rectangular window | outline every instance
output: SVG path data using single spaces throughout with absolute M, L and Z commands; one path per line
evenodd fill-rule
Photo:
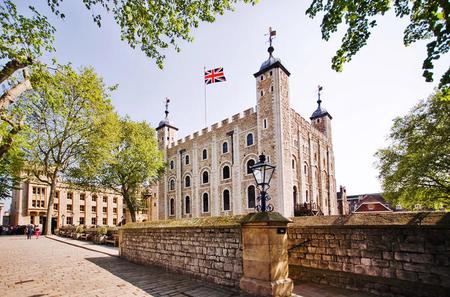
M 107 211 L 107 207 L 103 207 L 103 213 L 106 213 Z
M 113 225 L 117 225 L 117 219 L 115 218 L 113 218 Z
M 55 198 L 59 199 L 60 197 L 60 192 L 59 191 L 55 191 Z
M 80 225 L 84 225 L 85 223 L 85 218 L 84 217 L 80 217 L 79 219 L 79 223 Z
M 93 225 L 97 225 L 97 219 L 96 218 L 92 218 L 91 220 L 91 224 Z
M 67 192 L 67 199 L 73 199 L 73 193 L 69 192 L 68 194 Z
M 113 208 L 113 213 L 117 213 L 117 208 Z
M 72 211 L 72 204 L 67 204 L 67 209 L 68 211 Z
M 103 225 L 107 225 L 107 218 L 103 218 L 102 221 Z
M 95 195 L 93 196 L 92 197 L 92 201 L 95 202 L 97 201 L 97 196 Z
M 108 197 L 107 196 L 103 196 L 103 202 L 106 203 L 107 203 Z
M 68 225 L 72 225 L 73 223 L 73 218 L 72 217 L 68 217 L 66 218 L 66 222 Z
M 36 200 L 32 200 L 32 207 L 36 207 Z
M 80 211 L 83 212 L 85 211 L 85 206 L 84 205 L 80 205 Z
M 56 203 L 53 204 L 53 209 L 56 210 L 58 210 L 58 204 Z
M 32 206 L 35 207 L 45 207 L 45 200 L 46 194 L 45 196 L 46 190 L 46 188 L 42 187 L 33 187 L 32 190 Z M 34 200 L 34 204 L 33 202 Z
M 83 200 L 84 202 L 86 195 L 85 193 L 81 193 L 80 196 L 80 200 Z
M 92 206 L 92 212 L 96 212 L 97 210 L 96 206 Z
M 117 203 L 117 197 L 114 197 L 113 199 L 113 203 Z

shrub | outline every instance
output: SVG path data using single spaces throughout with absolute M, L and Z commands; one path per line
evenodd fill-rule
M 105 226 L 100 226 L 102 227 L 98 227 L 96 231 L 97 233 L 97 235 L 106 235 L 108 230 L 109 229 Z
M 83 225 L 79 225 L 76 227 L 76 231 L 74 232 L 79 233 L 84 233 L 86 229 L 87 228 Z

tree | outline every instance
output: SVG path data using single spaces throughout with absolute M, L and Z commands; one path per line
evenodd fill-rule
M 379 150 L 376 154 L 378 161 L 379 176 L 387 199 L 395 203 L 399 203 L 405 207 L 411 208 L 416 204 L 435 208 L 450 207 L 450 92 L 448 87 L 438 91 L 427 100 L 421 102 L 413 108 L 409 114 L 395 119 L 389 137 L 391 143 L 387 148 Z
M 192 28 L 197 28 L 201 22 L 207 22 L 211 23 L 215 21 L 217 15 L 223 15 L 226 11 L 233 10 L 233 6 L 238 2 L 255 4 L 259 0 L 179 0 L 141 1 L 119 0 L 82 0 L 88 10 L 94 11 L 92 15 L 94 21 L 100 28 L 101 24 L 102 14 L 97 12 L 103 11 L 107 13 L 112 12 L 115 20 L 121 29 L 121 39 L 127 41 L 132 48 L 138 47 L 150 58 L 155 59 L 160 68 L 162 68 L 165 56 L 162 52 L 172 45 L 176 51 L 180 50 L 178 43 L 179 40 L 192 41 L 193 39 L 190 33 Z M 49 6 L 56 15 L 65 18 L 65 15 L 60 7 L 63 0 L 47 0 Z
M 82 172 L 86 172 L 81 165 L 79 172 L 79 181 L 92 186 L 108 188 L 122 196 L 130 212 L 132 221 L 135 222 L 137 212 L 144 206 L 145 202 L 142 197 L 145 188 L 152 184 L 159 178 L 163 171 L 164 167 L 162 152 L 158 151 L 157 141 L 154 129 L 150 127 L 148 123 L 144 122 L 133 122 L 128 118 L 124 118 L 120 120 L 119 138 L 111 152 L 111 158 L 107 159 L 99 171 L 88 177 Z
M 0 117 L 2 128 L 0 136 L 0 160 L 2 160 L 6 153 L 11 149 L 18 134 L 23 128 L 23 124 L 20 119 L 16 119 L 8 114 L 7 110 L 9 105 L 14 102 L 26 91 L 31 90 L 32 86 L 28 72 L 25 68 L 36 63 L 38 58 L 42 55 L 44 51 L 54 51 L 52 46 L 54 29 L 48 22 L 46 17 L 41 15 L 31 6 L 31 17 L 27 17 L 18 13 L 16 7 L 11 0 L 6 0 L 0 3 L 0 84 L 8 85 L 7 90 L 0 94 Z M 20 69 L 24 69 L 21 77 L 15 75 Z
M 20 186 L 21 176 L 21 171 L 23 167 L 23 162 L 22 153 L 18 147 L 14 147 L 14 149 L 9 150 L 0 161 L 0 200 L 7 199 L 11 197 L 11 190 L 16 187 Z
M 107 158 L 110 146 L 114 142 L 116 117 L 109 100 L 109 94 L 102 81 L 91 68 L 84 68 L 77 72 L 69 66 L 58 66 L 55 72 L 51 73 L 44 67 L 39 71 L 34 71 L 31 79 L 36 78 L 33 91 L 26 94 L 26 100 L 20 100 L 16 106 L 16 115 L 22 113 L 26 114 L 25 124 L 27 128 L 24 133 L 29 144 L 28 148 L 24 148 L 26 165 L 33 176 L 42 182 L 50 186 L 50 193 L 47 205 L 47 218 L 45 228 L 46 234 L 50 234 L 53 203 L 57 182 L 63 181 L 68 173 L 82 163 L 91 167 L 86 170 L 94 170 L 101 160 Z
M 433 81 L 433 62 L 449 51 L 450 45 L 450 5 L 448 0 L 397 0 L 393 1 L 385 0 L 314 0 L 305 13 L 312 18 L 322 11 L 324 15 L 321 26 L 323 39 L 328 41 L 332 33 L 337 31 L 338 25 L 345 22 L 347 30 L 342 40 L 341 46 L 332 60 L 332 68 L 338 71 L 342 71 L 343 64 L 350 61 L 355 54 L 365 45 L 371 33 L 370 30 L 377 25 L 375 18 L 393 9 L 398 18 L 409 17 L 410 22 L 404 32 L 404 41 L 405 47 L 419 40 L 431 40 L 427 45 L 427 56 L 423 63 L 423 75 L 428 83 Z M 450 67 L 440 80 L 440 87 L 450 84 Z

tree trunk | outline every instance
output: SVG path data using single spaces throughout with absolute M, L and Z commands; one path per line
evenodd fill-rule
M 127 187 L 122 186 L 122 195 L 125 202 L 127 206 L 128 211 L 130 212 L 131 220 L 132 222 L 136 222 L 137 221 L 136 214 L 136 208 L 135 206 L 130 199 L 130 195 L 127 189 Z
M 8 62 L 5 65 L 0 71 L 0 84 L 4 82 L 6 80 L 18 70 L 26 67 L 32 64 L 33 62 L 31 58 L 28 58 L 25 62 L 21 62 L 15 59 Z
M 53 209 L 53 203 L 56 186 L 56 178 L 53 178 L 51 182 L 50 189 L 50 193 L 48 202 L 47 207 L 47 218 L 45 228 L 45 235 L 51 235 L 51 228 Z
M 10 89 L 5 92 L 0 98 L 0 110 L 5 109 L 19 97 L 24 92 L 32 89 L 32 86 L 29 77 L 26 75 L 24 79 L 16 85 Z
M 132 222 L 136 222 L 137 220 L 136 215 L 136 211 L 134 210 L 130 210 L 130 213 Z

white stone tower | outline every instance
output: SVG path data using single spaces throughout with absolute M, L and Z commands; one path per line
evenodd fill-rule
M 273 199 L 268 202 L 274 206 L 274 210 L 282 214 L 287 217 L 293 216 L 292 191 L 292 182 L 290 166 L 291 155 L 290 140 L 291 139 L 290 130 L 289 78 L 290 72 L 282 65 L 281 61 L 273 56 L 272 38 L 274 31 L 270 30 L 270 46 L 268 49 L 269 57 L 261 66 L 259 71 L 253 75 L 256 79 L 257 101 L 257 114 L 258 146 L 259 152 L 264 154 L 269 157 L 269 163 L 277 165 L 277 167 L 271 182 L 271 188 L 268 192 Z

